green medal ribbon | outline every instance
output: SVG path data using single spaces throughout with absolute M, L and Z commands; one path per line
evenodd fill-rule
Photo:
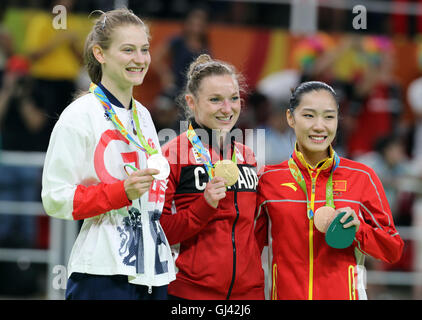
M 308 196 L 306 184 L 304 177 L 296 163 L 292 157 L 291 157 L 288 162 L 289 169 L 293 177 L 300 187 L 306 196 L 307 206 L 307 215 L 309 219 L 312 219 L 314 214 L 313 209 L 313 201 L 310 201 Z M 333 191 L 333 174 L 335 170 L 338 166 L 340 160 L 337 154 L 333 150 L 333 155 L 334 163 L 329 177 L 326 186 L 326 206 L 330 207 L 335 208 L 334 202 Z M 313 188 L 312 192 L 315 193 L 314 186 L 313 184 Z
M 188 129 L 186 133 L 188 139 L 197 152 L 198 154 L 202 159 L 206 170 L 211 181 L 213 179 L 214 175 L 214 167 L 211 161 L 209 150 L 206 149 L 203 145 L 201 141 L 194 130 L 191 123 L 189 123 L 189 125 Z M 236 152 L 233 148 L 232 161 L 237 164 L 237 161 Z
M 132 105 L 133 119 L 135 124 L 136 130 L 136 134 L 141 144 L 141 145 L 133 138 L 125 128 L 118 117 L 111 104 L 109 100 L 100 87 L 94 83 L 90 83 L 89 91 L 95 95 L 99 100 L 104 108 L 105 112 L 108 117 L 119 131 L 128 141 L 133 143 L 136 147 L 149 154 L 150 155 L 158 153 L 158 151 L 150 146 L 147 142 L 140 128 L 138 115 L 137 111 L 136 104 L 132 97 Z

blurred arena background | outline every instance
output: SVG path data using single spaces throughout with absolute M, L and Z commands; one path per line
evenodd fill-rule
M 283 119 L 290 91 L 302 80 L 314 79 L 329 82 L 340 95 L 341 118 L 335 148 L 340 155 L 364 162 L 374 168 L 383 183 L 397 227 L 405 243 L 403 258 L 392 266 L 370 258 L 366 259 L 368 299 L 422 299 L 422 0 L 361 1 L 347 0 L 290 0 L 224 1 L 158 0 L 12 1 L 5 0 L 0 3 L 0 299 L 63 299 L 66 280 L 66 265 L 80 222 L 50 219 L 44 212 L 40 199 L 42 167 L 51 129 L 62 111 L 77 93 L 88 88 L 89 80 L 82 66 L 83 43 L 95 17 L 88 18 L 92 11 L 98 9 L 105 11 L 125 6 L 144 19 L 150 27 L 152 64 L 143 85 L 135 90 L 136 96 L 151 112 L 158 131 L 167 127 L 179 131 L 180 109 L 174 101 L 180 91 L 183 80 L 180 74 L 186 64 L 185 57 L 180 54 L 180 42 L 188 43 L 195 53 L 207 51 L 215 58 L 231 62 L 244 74 L 248 88 L 239 127 L 243 129 L 265 128 L 265 152 L 255 152 L 264 163 L 278 163 L 289 157 L 295 139 Z

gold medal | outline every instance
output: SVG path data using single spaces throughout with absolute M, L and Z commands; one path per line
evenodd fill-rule
M 332 221 L 335 217 L 336 216 L 335 209 L 331 207 L 327 206 L 323 206 L 316 210 L 314 216 L 314 222 L 316 229 L 322 233 L 326 233 L 329 226 Z
M 225 179 L 226 181 L 226 186 L 230 186 L 234 185 L 237 181 L 239 176 L 239 170 L 236 163 L 230 160 L 225 160 L 217 161 L 214 167 L 214 175 L 217 177 L 221 177 Z

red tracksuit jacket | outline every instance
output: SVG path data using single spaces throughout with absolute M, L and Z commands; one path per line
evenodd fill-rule
M 264 245 L 269 244 L 269 276 L 272 282 L 270 295 L 271 299 L 366 299 L 363 262 L 365 254 L 392 264 L 400 259 L 403 247 L 403 242 L 395 228 L 389 206 L 381 183 L 373 170 L 365 165 L 340 157 L 339 167 L 334 171 L 333 180 L 334 201 L 336 208 L 350 207 L 356 211 L 361 223 L 352 245 L 345 249 L 333 249 L 325 243 L 325 235 L 316 229 L 312 219 L 308 219 L 306 209 L 306 196 L 291 174 L 287 161 L 277 165 L 264 167 L 259 176 L 257 201 L 258 205 L 258 217 L 256 221 L 256 233 L 261 249 Z M 309 169 L 301 153 L 296 150 L 292 155 L 306 182 L 308 195 L 314 210 L 325 205 L 326 185 L 334 159 L 329 158 L 316 170 Z M 316 191 L 312 194 L 312 183 Z
M 176 280 L 170 283 L 168 289 L 169 294 L 188 299 L 264 299 L 264 277 L 258 245 L 254 233 L 254 225 L 256 202 L 256 189 L 257 179 L 255 158 L 252 151 L 242 144 L 232 141 L 231 146 L 235 145 L 238 166 L 240 173 L 238 182 L 227 190 L 225 198 L 219 201 L 218 208 L 214 208 L 207 203 L 203 195 L 204 190 L 209 178 L 201 161 L 197 156 L 185 132 L 162 147 L 162 151 L 169 161 L 171 169 L 165 197 L 165 204 L 160 221 L 169 242 L 173 246 L 177 271 Z M 220 155 L 201 139 L 205 147 L 210 150 L 212 160 L 218 159 Z M 198 125 L 193 122 L 194 129 L 198 130 Z M 229 152 L 229 159 L 233 153 Z M 211 135 L 210 130 L 206 131 Z

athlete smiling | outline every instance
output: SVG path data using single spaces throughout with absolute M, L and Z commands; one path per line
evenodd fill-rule
M 151 159 L 160 155 L 160 147 L 156 131 L 148 110 L 140 103 L 132 98 L 133 86 L 142 84 L 151 61 L 149 50 L 149 34 L 146 25 L 128 9 L 118 9 L 101 14 L 87 38 L 84 53 L 88 72 L 91 79 L 90 92 L 78 98 L 65 109 L 53 130 L 45 161 L 42 184 L 42 199 L 45 210 L 50 215 L 58 218 L 84 221 L 69 258 L 68 271 L 69 278 L 66 291 L 66 299 L 167 299 L 167 284 L 175 278 L 174 265 L 169 245 L 159 223 L 159 219 L 164 202 L 165 177 L 160 180 L 153 179 L 163 172 L 147 167 Z M 127 166 L 134 169 L 127 172 Z
M 264 167 L 259 175 L 257 202 L 258 206 L 258 217 L 256 221 L 256 234 L 261 248 L 265 245 L 269 245 L 269 274 L 271 282 L 269 296 L 273 299 L 366 299 L 364 284 L 364 256 L 368 255 L 392 263 L 399 260 L 403 247 L 403 242 L 395 228 L 392 216 L 382 185 L 372 169 L 362 164 L 338 156 L 331 146 L 336 134 L 338 122 L 338 106 L 336 94 L 332 88 L 325 83 L 313 81 L 300 84 L 293 92 L 290 101 L 290 107 L 286 113 L 288 124 L 294 129 L 297 141 L 291 159 L 280 164 Z M 336 213 L 347 212 L 340 221 L 343 228 L 355 228 L 355 237 L 352 245 L 339 249 L 329 246 L 325 240 L 325 234 L 315 227 L 314 220 L 319 208 Z
M 201 55 L 190 66 L 184 99 L 189 113 L 189 129 L 171 141 L 163 147 L 163 153 L 169 160 L 171 169 L 161 223 L 175 254 L 177 270 L 176 280 L 169 284 L 169 297 L 187 299 L 264 299 L 264 278 L 258 248 L 253 231 L 256 195 L 256 162 L 252 151 L 234 139 L 234 127 L 239 117 L 241 106 L 239 77 L 232 66 L 226 63 L 212 59 L 207 55 Z M 220 161 L 223 157 L 225 162 L 224 167 L 219 167 Z M 227 177 L 216 176 L 221 170 Z M 238 174 L 237 183 L 231 186 L 230 179 L 234 183 Z

